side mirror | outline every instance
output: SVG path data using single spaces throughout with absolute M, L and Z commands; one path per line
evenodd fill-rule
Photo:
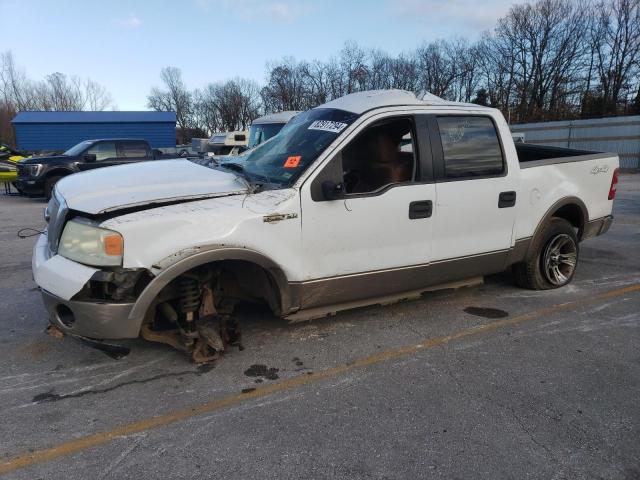
M 85 162 L 94 162 L 97 160 L 97 156 L 94 154 L 84 154 L 83 158 Z
M 337 200 L 345 197 L 345 188 L 344 183 L 336 183 L 332 181 L 328 180 L 323 182 L 321 186 L 323 195 L 326 200 Z

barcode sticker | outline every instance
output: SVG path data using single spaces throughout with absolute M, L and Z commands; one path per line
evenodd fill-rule
M 339 133 L 346 128 L 349 124 L 344 123 L 326 120 L 319 120 L 312 122 L 308 129 L 311 130 L 317 130 L 326 131 L 334 133 Z

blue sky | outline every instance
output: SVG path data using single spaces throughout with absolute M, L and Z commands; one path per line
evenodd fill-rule
M 325 60 L 340 50 L 346 40 L 356 40 L 361 46 L 379 48 L 393 54 L 411 49 L 426 41 L 457 36 L 477 39 L 482 31 L 493 27 L 496 20 L 507 11 L 513 0 L 341 0 L 162 0 L 154 1 L 0 0 L 0 17 L 2 24 L 0 51 L 12 50 L 16 61 L 32 79 L 39 79 L 55 71 L 91 78 L 106 86 L 119 110 L 146 109 L 146 96 L 152 86 L 159 85 L 159 70 L 165 66 L 178 66 L 189 89 L 201 86 L 239 75 L 264 83 L 266 62 L 286 56 L 310 60 Z

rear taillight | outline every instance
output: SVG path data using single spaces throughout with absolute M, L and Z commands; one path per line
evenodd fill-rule
M 612 200 L 616 197 L 617 187 L 619 179 L 619 170 L 620 169 L 616 168 L 613 173 L 611 184 L 608 196 L 608 200 Z

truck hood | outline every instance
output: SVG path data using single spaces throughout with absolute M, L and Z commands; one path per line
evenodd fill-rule
M 208 168 L 183 159 L 174 160 L 158 160 L 113 167 L 101 168 L 68 176 L 56 183 L 56 190 L 65 200 L 69 209 L 95 215 L 123 209 L 172 203 L 181 201 L 247 193 L 247 186 L 242 179 L 234 174 Z

